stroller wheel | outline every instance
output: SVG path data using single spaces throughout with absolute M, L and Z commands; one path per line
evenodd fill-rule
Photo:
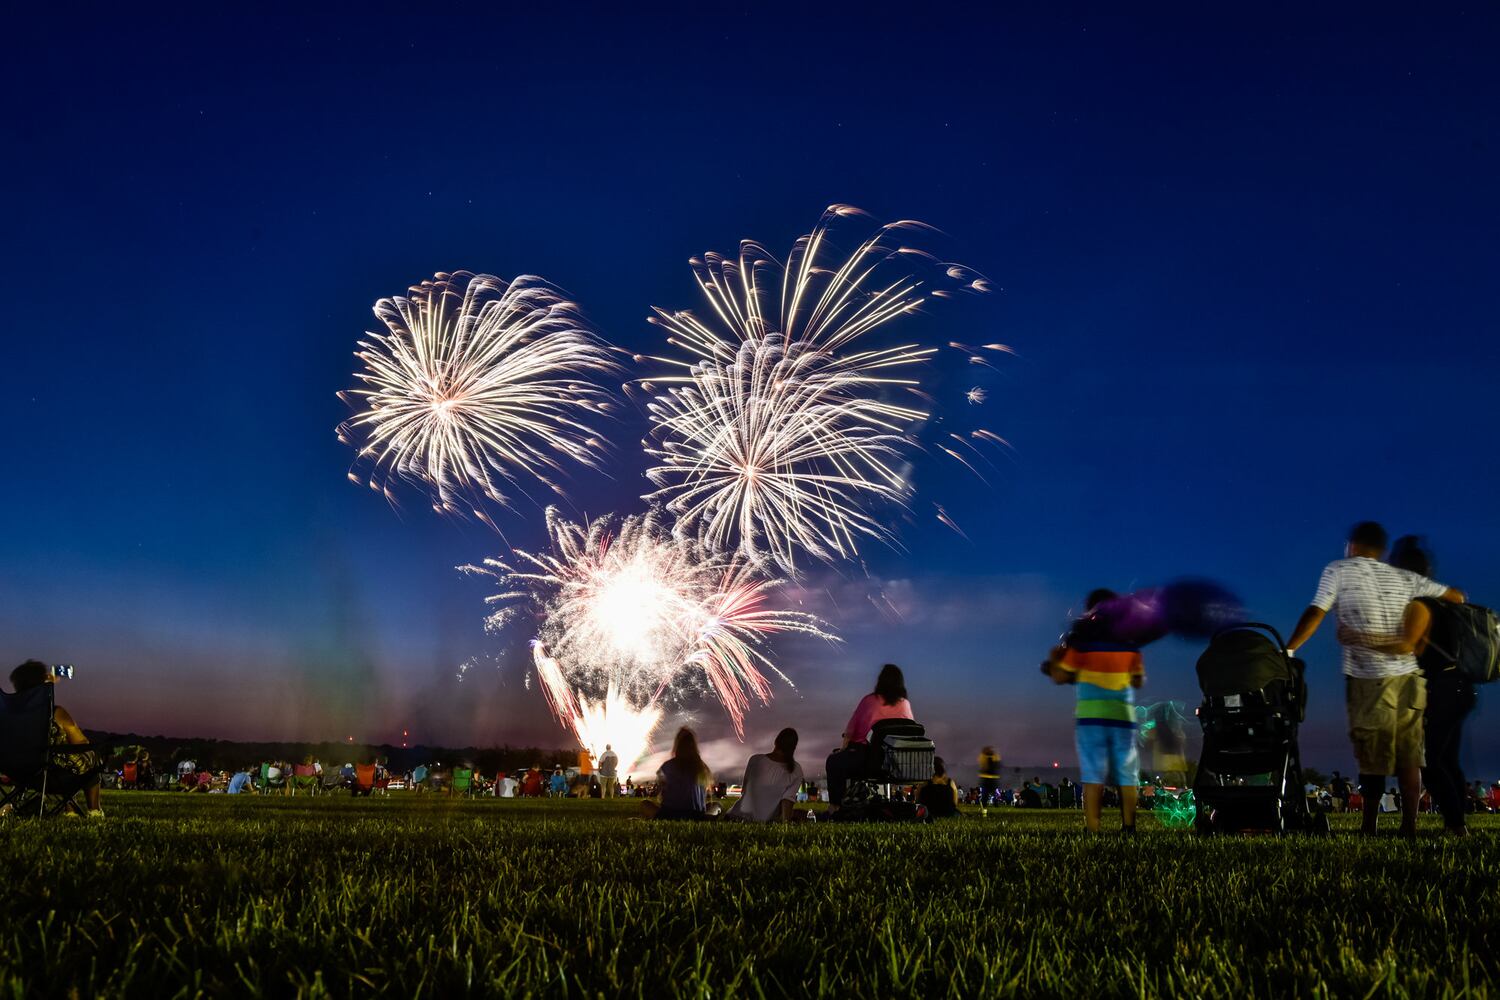
M 1215 831 L 1215 827 L 1211 816 L 1199 811 L 1195 818 L 1193 828 L 1195 833 L 1201 836 L 1205 836 L 1212 835 Z

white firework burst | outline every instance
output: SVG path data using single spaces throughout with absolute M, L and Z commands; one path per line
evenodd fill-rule
M 364 367 L 354 375 L 362 386 L 339 394 L 357 413 L 338 428 L 340 438 L 358 449 L 358 460 L 374 466 L 367 483 L 393 501 L 392 476 L 422 482 L 431 488 L 435 508 L 443 513 L 473 513 L 488 522 L 479 498 L 508 504 L 504 485 L 525 474 L 558 491 L 553 475 L 561 470 L 563 458 L 587 465 L 597 464 L 603 445 L 587 420 L 611 407 L 610 394 L 589 379 L 618 371 L 606 345 L 590 330 L 578 307 L 543 279 L 523 275 L 510 282 L 493 276 L 460 271 L 440 274 L 411 288 L 408 295 L 378 300 L 373 311 L 387 329 L 360 342 L 356 355 Z
M 784 265 L 755 242 L 744 241 L 737 261 L 710 253 L 692 261 L 694 273 L 719 322 L 712 325 L 691 313 L 657 310 L 651 321 L 666 329 L 668 342 L 690 357 L 652 359 L 677 366 L 677 372 L 641 383 L 665 389 L 648 407 L 654 429 L 646 448 L 656 461 L 647 474 L 657 489 L 646 498 L 661 503 L 678 518 L 677 530 L 795 576 L 800 553 L 828 561 L 854 556 L 862 536 L 893 540 L 874 504 L 907 502 L 913 490 L 904 472 L 914 432 L 929 413 L 884 398 L 899 387 L 921 394 L 914 369 L 937 351 L 917 344 L 866 348 L 862 339 L 921 306 L 929 295 L 984 291 L 986 283 L 977 273 L 901 243 L 906 233 L 931 229 L 910 219 L 881 226 L 849 255 L 838 259 L 829 242 L 829 228 L 839 218 L 864 214 L 846 205 L 829 208 L 813 232 L 797 240 Z M 913 269 L 924 270 L 944 288 L 931 287 Z

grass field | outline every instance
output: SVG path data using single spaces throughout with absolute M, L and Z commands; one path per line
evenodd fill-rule
M 1077 813 L 994 811 L 926 827 L 813 824 L 783 828 L 645 823 L 625 803 L 457 801 L 403 795 L 371 800 L 106 794 L 107 822 L 0 820 L 6 845 L 0 903 L 0 996 L 483 995 L 776 997 L 809 994 L 851 996 L 1490 996 L 1500 980 L 1500 817 L 1481 817 L 1474 837 L 1450 842 L 1427 828 L 1418 843 L 1354 838 L 1343 825 L 1328 839 L 1203 840 L 1143 822 L 1137 838 L 1079 835 Z

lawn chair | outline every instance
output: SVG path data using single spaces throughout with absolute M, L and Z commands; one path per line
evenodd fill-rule
M 120 783 L 120 788 L 125 788 L 134 789 L 138 787 L 138 769 L 135 761 L 125 762 L 122 768 Z
M 74 799 L 98 777 L 103 768 L 102 759 L 96 755 L 91 769 L 79 774 L 58 765 L 59 760 L 91 753 L 95 748 L 86 744 L 52 745 L 50 737 L 54 710 L 54 690 L 52 684 L 42 684 L 17 693 L 0 692 L 0 772 L 7 776 L 9 789 L 0 794 L 0 806 L 10 805 L 16 815 L 56 816 L 69 809 L 81 814 L 85 811 Z
M 278 768 L 278 775 L 274 778 L 270 775 L 271 767 L 270 763 L 264 761 L 260 767 L 258 783 L 262 795 L 273 788 L 283 788 L 286 780 L 285 774 Z
M 345 782 L 339 770 L 330 767 L 326 768 L 321 778 L 321 792 L 325 793 L 329 793 L 345 787 Z
M 355 766 L 355 775 L 351 790 L 351 794 L 355 796 L 370 796 L 376 787 L 376 766 L 372 764 L 361 764 Z
M 319 782 L 315 766 L 311 764 L 298 764 L 293 766 L 293 774 L 290 781 L 291 791 L 294 796 L 299 788 L 305 790 L 310 794 L 316 794 L 319 788 Z
M 452 781 L 448 790 L 450 797 L 455 794 L 460 794 L 466 796 L 472 794 L 474 774 L 472 769 L 456 768 L 452 775 Z

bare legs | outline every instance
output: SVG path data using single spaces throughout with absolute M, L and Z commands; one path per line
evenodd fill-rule
M 1097 833 L 1100 829 L 1104 788 L 1103 784 L 1083 784 L 1085 828 L 1092 833 Z M 1135 825 L 1138 789 L 1133 786 L 1118 786 L 1118 792 L 1120 797 L 1122 824 L 1125 828 L 1133 829 Z

